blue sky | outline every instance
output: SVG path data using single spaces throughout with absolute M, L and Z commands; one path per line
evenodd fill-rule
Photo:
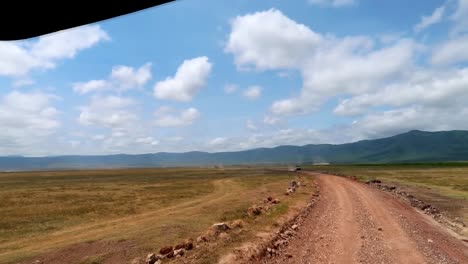
M 247 0 L 241 1 L 182 0 L 106 21 L 22 41 L 0 43 L 0 155 L 41 155 L 176 152 L 196 150 L 209 151 L 228 151 L 287 144 L 340 143 L 392 135 L 414 129 L 433 130 L 467 129 L 468 61 L 468 0 L 426 1 L 317 0 Z

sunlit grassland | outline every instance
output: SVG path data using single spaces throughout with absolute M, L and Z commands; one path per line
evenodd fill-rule
M 193 168 L 98 170 L 8 173 L 0 173 L 0 256 L 0 263 L 7 263 L 76 243 L 101 239 L 114 240 L 134 240 L 144 250 L 154 250 L 164 245 L 178 242 L 182 239 L 190 237 L 194 238 L 215 222 L 242 219 L 250 223 L 248 231 L 238 238 L 232 240 L 233 243 L 241 243 L 243 239 L 247 239 L 259 230 L 267 228 L 275 223 L 275 219 L 287 212 L 291 206 L 307 199 L 312 189 L 304 189 L 292 197 L 282 196 L 288 183 L 294 177 L 291 173 L 265 168 L 229 168 L 225 169 Z M 268 214 L 254 221 L 245 217 L 246 208 L 270 195 L 282 198 L 282 203 Z M 220 249 L 214 253 L 206 254 L 207 262 L 212 261 L 226 250 Z

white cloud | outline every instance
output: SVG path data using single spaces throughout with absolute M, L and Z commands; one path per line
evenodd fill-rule
M 224 90 L 226 94 L 231 94 L 237 91 L 239 87 L 237 86 L 239 85 L 233 84 L 227 84 L 226 86 L 225 84 Z
M 468 116 L 468 108 L 464 107 L 460 108 L 444 108 L 444 111 L 438 108 L 419 106 L 408 107 L 385 111 L 381 113 L 371 113 L 353 123 L 349 129 L 356 139 L 375 138 L 394 135 L 416 129 L 428 131 L 434 131 L 458 129 L 468 129 L 468 126 L 465 121 Z
M 381 49 L 368 51 L 372 41 L 366 38 L 347 38 L 330 42 L 324 45 L 323 49 L 310 59 L 309 64 L 302 66 L 303 86 L 300 96 L 281 100 L 272 103 L 271 112 L 278 115 L 302 114 L 316 110 L 327 98 L 339 94 L 359 94 L 376 89 L 389 80 L 396 79 L 406 73 L 405 69 L 409 69 L 412 64 L 412 56 L 415 49 L 415 45 L 413 41 L 404 39 L 390 46 L 385 47 Z
M 234 55 L 236 65 L 239 69 L 245 66 L 254 66 L 258 69 L 263 70 L 267 69 L 288 68 L 294 67 L 303 62 L 305 57 L 313 51 L 314 46 L 320 42 L 322 37 L 309 29 L 306 25 L 299 24 L 285 16 L 279 10 L 271 9 L 266 11 L 254 13 L 236 17 L 231 23 L 232 28 L 225 49 L 225 51 Z
M 155 111 L 155 122 L 156 126 L 165 127 L 179 127 L 192 125 L 194 121 L 200 117 L 200 114 L 198 110 L 192 107 L 185 110 L 180 111 L 178 114 L 174 114 L 175 110 L 171 108 L 167 107 L 161 107 Z
M 151 145 L 155 146 L 153 145 L 158 145 L 159 143 L 159 141 L 154 139 L 153 137 L 145 137 L 143 138 L 138 138 L 136 139 L 136 143 L 147 144 Z
M 428 16 L 422 16 L 420 22 L 414 26 L 414 30 L 415 32 L 419 32 L 423 30 L 432 25 L 439 23 L 443 18 L 443 17 L 445 10 L 445 6 L 440 6 L 433 11 L 432 15 Z
M 137 119 L 136 112 L 129 108 L 137 103 L 132 100 L 133 99 L 128 98 L 110 95 L 112 96 L 93 96 L 89 104 L 80 107 L 80 114 L 77 121 L 82 125 L 89 126 L 93 125 L 111 128 L 116 128 L 128 126 Z
M 267 115 L 267 116 L 264 117 L 263 122 L 266 124 L 271 125 L 275 125 L 279 123 L 280 119 L 276 117 Z
M 29 40 L 27 41 L 5 42 L 0 42 L 0 75 L 11 76 L 23 76 L 33 69 L 47 69 L 54 68 L 59 60 L 74 58 L 79 51 L 89 48 L 102 41 L 110 39 L 107 33 L 101 29 L 99 25 L 87 25 L 80 27 L 66 30 L 39 37 L 36 41 Z
M 107 33 L 101 29 L 99 25 L 88 25 L 67 30 L 65 30 L 39 37 L 39 40 L 31 45 L 31 52 L 33 56 L 37 58 L 50 60 L 75 57 L 76 53 L 79 51 L 90 47 L 101 41 L 110 39 Z
M 247 99 L 254 100 L 258 98 L 261 95 L 262 89 L 260 86 L 253 85 L 255 86 L 250 86 L 243 92 L 243 96 L 247 98 Z
M 455 24 L 451 32 L 452 35 L 457 35 L 463 33 L 467 33 L 468 31 L 468 0 L 458 0 L 457 5 L 457 7 L 455 13 L 450 17 L 454 22 Z
M 208 145 L 213 146 L 219 146 L 225 144 L 227 141 L 227 139 L 223 137 L 218 137 L 213 139 L 208 142 Z
M 22 154 L 38 154 L 45 150 L 45 147 L 48 143 L 48 137 L 54 134 L 61 124 L 58 118 L 59 113 L 57 109 L 51 105 L 51 101 L 58 98 L 54 95 L 37 92 L 27 92 L 12 91 L 0 98 L 0 121 L 2 128 L 0 131 L 0 153 L 5 154 L 21 153 Z
M 87 82 L 81 83 L 74 83 L 73 86 L 73 90 L 77 93 L 81 94 L 85 94 L 90 92 L 102 90 L 106 89 L 110 86 L 106 80 L 92 80 Z
M 120 91 L 131 89 L 141 88 L 150 80 L 152 76 L 151 71 L 151 63 L 146 63 L 136 70 L 132 67 L 122 65 L 114 66 L 112 69 L 111 73 L 107 79 L 93 80 L 86 82 L 77 82 L 72 85 L 75 92 L 80 94 L 84 94 L 92 92 L 113 89 Z
M 124 90 L 141 87 L 147 83 L 152 77 L 151 72 L 151 63 L 147 63 L 135 70 L 134 68 L 127 66 L 121 65 L 113 67 L 110 78 L 119 88 Z
M 309 3 L 315 5 L 323 6 L 340 7 L 349 6 L 357 4 L 357 0 L 308 0 Z
M 438 46 L 433 50 L 433 54 L 430 62 L 434 65 L 447 65 L 455 63 L 463 62 L 468 61 L 468 51 L 467 46 L 468 40 L 468 36 L 455 37 L 457 38 L 450 39 Z
M 382 106 L 391 106 L 398 107 L 415 105 L 420 105 L 443 108 L 456 105 L 464 105 L 468 97 L 468 68 L 456 70 L 441 72 L 443 71 L 429 71 L 415 72 L 408 80 L 388 85 L 382 89 L 375 92 L 360 95 L 347 99 L 341 101 L 334 111 L 336 114 L 347 115 L 361 114 L 367 112 L 369 107 Z
M 300 71 L 303 79 L 303 86 L 299 96 L 279 100 L 273 103 L 270 110 L 275 115 L 303 114 L 315 110 L 327 99 L 338 94 L 357 94 L 376 89 L 384 83 L 396 79 L 407 72 L 412 67 L 414 54 L 420 47 L 410 39 L 403 39 L 375 49 L 375 39 L 364 36 L 356 36 L 337 38 L 330 35 L 320 35 L 307 27 L 288 18 L 279 11 L 274 9 L 238 17 L 234 19 L 226 50 L 234 55 L 235 62 L 238 67 L 253 66 L 258 70 L 280 70 L 284 68 L 292 68 Z
M 246 122 L 246 126 L 249 130 L 254 131 L 258 130 L 258 129 L 254 122 L 250 120 L 247 120 Z
M 174 77 L 168 77 L 164 80 L 157 83 L 154 87 L 154 96 L 159 99 L 163 99 L 186 102 L 191 101 L 195 94 L 204 86 L 211 71 L 212 66 L 207 57 L 204 56 L 184 61 L 179 67 Z
M 267 147 L 276 147 L 282 145 L 303 145 L 310 144 L 333 143 L 343 143 L 350 139 L 347 134 L 343 135 L 341 131 L 333 130 L 298 129 L 289 128 L 274 131 L 269 133 L 257 133 L 246 136 L 234 137 L 230 138 L 220 137 L 221 138 L 211 140 L 208 144 L 208 150 L 221 151 L 235 151 Z
M 398 42 L 400 40 L 404 37 L 406 33 L 404 32 L 391 32 L 393 33 L 388 33 L 378 34 L 377 37 L 378 41 L 385 45 L 387 45 Z

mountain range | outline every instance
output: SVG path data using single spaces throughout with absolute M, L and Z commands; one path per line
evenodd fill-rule
M 414 130 L 405 133 L 385 138 L 366 140 L 344 144 L 312 144 L 301 146 L 284 145 L 272 148 L 260 148 L 242 151 L 228 152 L 217 152 L 213 153 L 196 151 L 181 153 L 172 153 L 162 152 L 151 154 L 145 154 L 129 155 L 125 154 L 90 156 L 59 156 L 37 157 L 8 156 L 0 157 L 0 171 L 9 171 L 47 170 L 60 169 L 86 169 L 109 168 L 142 167 L 196 166 L 231 165 L 276 164 L 300 164 L 316 162 L 338 163 L 342 164 L 355 163 L 387 163 L 422 162 L 451 161 L 468 161 L 468 131 L 457 130 L 451 131 L 429 132 Z

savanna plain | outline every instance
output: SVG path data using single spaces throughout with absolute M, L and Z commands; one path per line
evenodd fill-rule
M 208 248 L 204 247 L 187 253 L 188 257 L 192 254 L 194 263 L 215 263 L 234 248 L 257 237 L 259 233 L 270 231 L 280 225 L 280 220 L 289 214 L 296 213 L 305 206 L 316 191 L 313 174 L 306 174 L 300 179 L 305 186 L 299 189 L 292 195 L 284 195 L 292 179 L 296 181 L 301 173 L 289 172 L 286 166 L 268 167 L 252 166 L 247 167 L 203 168 L 162 168 L 22 172 L 0 173 L 0 263 L 30 263 L 37 258 L 53 260 L 59 259 L 65 263 L 92 264 L 107 263 L 128 263 L 136 257 L 145 257 L 148 252 L 156 252 L 166 245 L 174 245 L 188 238 L 194 239 L 211 227 L 214 223 L 240 220 L 244 223 L 242 230 L 231 234 Z M 468 223 L 468 167 L 466 163 L 442 164 L 347 165 L 303 166 L 303 170 L 332 173 L 355 177 L 359 180 L 379 179 L 386 183 L 395 184 L 436 207 L 449 217 Z M 262 204 L 266 197 L 277 198 L 281 201 L 265 213 L 255 217 L 249 217 L 246 210 L 254 204 Z M 181 259 L 168 260 L 175 263 Z
M 178 168 L 54 171 L 1 173 L 0 178 L 0 263 L 31 263 L 35 256 L 45 255 L 47 259 L 60 259 L 69 263 L 129 263 L 135 256 L 145 256 L 149 252 L 156 252 L 165 245 L 173 245 L 188 238 L 194 239 L 215 223 L 242 219 L 246 225 L 240 233 L 212 246 L 211 250 L 201 253 L 196 262 L 203 263 L 212 263 L 234 245 L 238 245 L 252 237 L 258 232 L 276 225 L 276 220 L 283 215 L 297 208 L 309 198 L 313 191 L 312 185 L 297 191 L 294 196 L 284 196 L 284 192 L 295 175 L 284 168 L 277 169 L 272 167 L 232 168 Z M 269 196 L 281 198 L 281 202 L 266 213 L 254 219 L 248 217 L 245 210 L 254 204 L 262 204 L 264 199 Z

